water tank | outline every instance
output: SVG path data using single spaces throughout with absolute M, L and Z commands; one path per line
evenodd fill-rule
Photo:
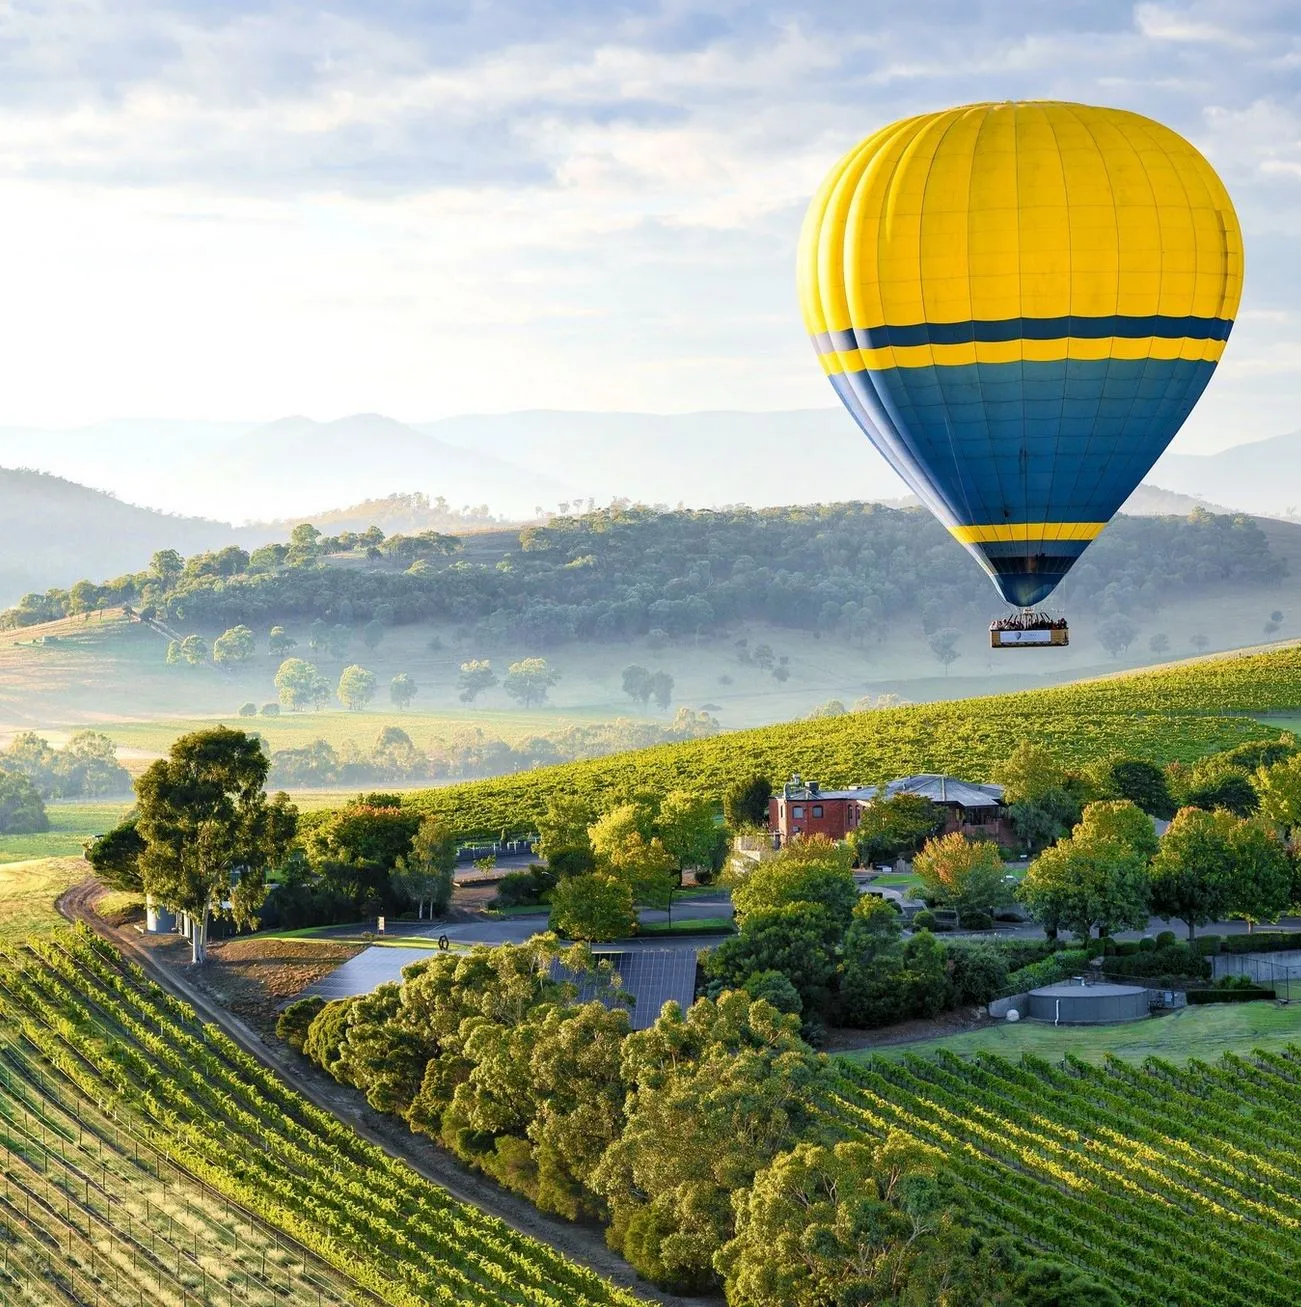
M 1150 1016 L 1150 1000 L 1146 987 L 1101 983 L 1089 984 L 1076 981 L 1050 985 L 1030 992 L 1027 1016 L 1033 1020 L 1075 1025 L 1113 1023 L 1134 1020 Z
M 177 919 L 175 914 L 155 902 L 152 896 L 146 896 L 146 932 L 151 933 L 170 933 L 175 931 Z

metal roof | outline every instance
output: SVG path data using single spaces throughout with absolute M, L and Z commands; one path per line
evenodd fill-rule
M 979 784 L 944 775 L 926 773 L 895 780 L 885 786 L 886 797 L 892 797 L 901 793 L 920 795 L 938 803 L 956 804 L 965 808 L 1000 806 L 1003 800 L 1004 787 L 994 784 Z
M 902 793 L 916 794 L 943 804 L 954 804 L 966 808 L 996 807 L 1003 802 L 1004 789 L 1001 785 L 974 783 L 944 775 L 927 773 L 893 780 L 883 787 L 861 786 L 838 790 L 824 790 L 802 782 L 785 784 L 782 796 L 787 801 L 816 802 L 826 799 L 852 799 L 866 804 L 882 792 L 887 798 Z

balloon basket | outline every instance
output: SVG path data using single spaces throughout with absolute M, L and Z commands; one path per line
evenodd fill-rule
M 991 622 L 989 630 L 991 649 L 1015 649 L 1065 647 L 1069 645 L 1069 628 L 1065 618 L 1054 618 L 1042 613 L 1025 610 L 1004 619 Z

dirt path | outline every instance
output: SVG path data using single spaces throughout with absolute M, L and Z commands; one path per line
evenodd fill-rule
M 718 1307 L 722 1297 L 686 1298 L 661 1291 L 641 1280 L 621 1258 L 606 1246 L 601 1231 L 593 1226 L 575 1224 L 540 1212 L 531 1203 L 467 1168 L 420 1137 L 412 1134 L 400 1120 L 372 1111 L 357 1091 L 338 1084 L 279 1041 L 269 1042 L 179 974 L 183 968 L 161 964 L 130 930 L 115 930 L 98 917 L 91 906 L 104 889 L 92 879 L 72 887 L 57 900 L 57 910 L 68 920 L 82 922 L 141 964 L 165 988 L 194 1007 L 203 1019 L 219 1026 L 246 1051 L 259 1059 L 291 1088 L 354 1128 L 362 1137 L 412 1166 L 417 1172 L 458 1199 L 504 1221 L 515 1230 L 544 1243 L 650 1303 L 678 1304 L 682 1307 Z

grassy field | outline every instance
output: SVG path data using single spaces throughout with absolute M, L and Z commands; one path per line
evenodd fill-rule
M 894 1058 L 943 1050 L 960 1056 L 988 1053 L 1015 1059 L 1025 1053 L 1055 1061 L 1067 1054 L 1098 1064 L 1108 1053 L 1137 1063 L 1150 1056 L 1183 1063 L 1191 1059 L 1213 1061 L 1225 1052 L 1247 1053 L 1257 1048 L 1276 1052 L 1301 1041 L 1301 1003 L 1255 1002 L 1189 1007 L 1169 1015 L 1124 1024 L 1095 1027 L 1057 1027 L 1036 1021 L 1002 1022 L 982 1030 L 948 1036 L 937 1040 L 864 1049 L 841 1055 L 852 1061 L 865 1062 L 874 1057 Z
M 963 629 L 958 660 L 946 676 L 930 651 L 919 624 L 897 623 L 864 644 L 756 623 L 739 624 L 722 636 L 652 648 L 642 639 L 610 644 L 575 643 L 547 651 L 525 644 L 487 645 L 447 623 L 391 628 L 377 648 L 369 651 L 358 638 L 344 659 L 318 656 L 307 650 L 307 631 L 289 624 L 300 654 L 314 661 L 332 682 L 346 663 L 359 662 L 377 673 L 380 691 L 370 711 L 356 714 L 330 712 L 251 721 L 279 748 L 323 737 L 337 745 L 350 740 L 367 747 L 386 723 L 401 724 L 420 745 L 475 726 L 508 740 L 561 730 L 570 724 L 644 715 L 621 690 L 622 669 L 633 663 L 668 673 L 676 680 L 672 708 L 708 708 L 729 729 L 799 718 L 828 700 L 894 694 L 916 702 L 1036 688 L 1150 663 L 1149 636 L 1166 634 L 1173 656 L 1191 652 L 1190 636 L 1204 631 L 1220 648 L 1259 640 L 1265 615 L 1280 602 L 1275 591 L 1206 593 L 1154 614 L 1118 660 L 1098 646 L 1093 622 L 1077 622 L 1069 649 L 997 655 L 988 650 L 984 628 Z M 236 724 L 239 705 L 272 701 L 278 659 L 262 651 L 240 668 L 167 666 L 162 636 L 110 613 L 0 634 L 0 739 L 21 729 L 39 729 L 55 742 L 80 726 L 103 728 L 129 751 L 129 766 L 162 752 L 181 731 L 219 719 Z M 458 667 L 466 659 L 487 657 L 501 671 L 513 660 L 543 653 L 562 676 L 545 709 L 529 712 L 515 708 L 499 686 L 470 708 L 457 699 Z M 739 662 L 735 641 L 766 644 L 787 661 L 790 677 L 783 685 L 758 667 Z M 420 686 L 414 712 L 399 713 L 388 703 L 387 684 L 399 672 L 409 673 Z M 1295 636 L 1301 629 L 1301 612 L 1288 615 L 1279 634 Z M 1000 608 L 991 591 L 990 614 Z
M 0 865 L 0 942 L 15 944 L 30 936 L 65 924 L 54 908 L 55 902 L 64 891 L 86 878 L 87 865 L 79 858 L 43 858 Z
M 46 806 L 52 827 L 48 832 L 24 835 L 0 835 L 0 864 L 43 858 L 81 858 L 85 843 L 118 823 L 130 808 L 132 800 L 124 798 L 92 802 L 57 803 Z

